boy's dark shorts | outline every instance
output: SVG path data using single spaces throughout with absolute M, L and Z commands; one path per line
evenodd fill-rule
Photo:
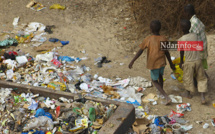
M 164 73 L 164 68 L 166 67 L 162 67 L 158 69 L 154 69 L 149 72 L 151 72 L 151 76 L 152 80 L 158 80 L 159 76 L 159 75 L 163 75 Z

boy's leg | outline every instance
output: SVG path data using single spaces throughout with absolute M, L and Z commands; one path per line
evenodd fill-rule
M 160 73 L 159 78 L 159 83 L 163 89 L 163 77 Z
M 195 63 L 193 62 L 186 62 L 188 63 L 184 63 L 183 68 L 183 80 L 184 86 L 186 90 L 186 91 L 181 94 L 180 95 L 187 98 L 191 99 L 192 97 L 191 92 L 194 92 L 196 88 L 195 89 L 194 82 L 194 77 L 193 79 L 194 75 Z
M 154 85 L 158 90 L 166 99 L 166 105 L 170 104 L 171 102 L 171 100 L 163 89 L 163 77 L 162 76 L 164 71 L 164 67 L 161 67 L 163 68 L 152 70 L 151 71 L 151 75 L 152 81 Z M 158 81 L 159 78 L 159 83 Z
M 158 90 L 166 99 L 166 104 L 164 105 L 167 105 L 171 103 L 171 100 L 163 89 L 159 82 L 157 81 L 159 80 L 154 80 L 152 81 L 154 85 Z
M 202 104 L 206 104 L 205 95 L 205 93 L 201 93 L 201 102 Z
M 209 77 L 207 73 L 206 72 L 207 68 L 208 70 L 208 66 L 207 59 L 203 59 L 201 60 L 202 64 L 205 74 L 205 75 L 209 80 Z
M 196 89 L 198 84 L 196 78 L 194 76 L 193 80 L 194 78 L 194 85 Z
M 208 90 L 208 80 L 206 75 L 205 72 L 204 68 L 202 66 L 200 61 L 196 62 L 196 70 L 197 74 L 196 72 L 196 77 L 198 85 L 198 92 L 202 93 L 201 94 L 201 103 L 204 104 L 206 103 L 205 98 L 205 94 Z
M 206 71 L 205 70 L 205 74 L 207 78 L 208 80 L 209 78 L 209 77 Z
M 163 78 L 161 74 L 159 76 L 159 81 L 158 81 L 162 88 L 163 88 Z M 158 89 L 157 91 L 159 96 L 162 95 L 161 99 L 162 98 L 164 97 Z

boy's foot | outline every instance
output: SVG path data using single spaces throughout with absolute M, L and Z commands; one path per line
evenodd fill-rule
M 204 105 L 206 104 L 206 100 L 201 100 L 201 104 Z
M 205 98 L 204 93 L 201 93 L 201 102 L 203 105 L 207 103 L 206 102 Z
M 169 97 L 168 99 L 167 97 L 165 105 L 169 105 L 172 101 Z
M 185 97 L 189 99 L 193 98 L 192 97 L 192 96 L 188 91 L 184 91 L 186 92 L 180 93 L 180 96 Z

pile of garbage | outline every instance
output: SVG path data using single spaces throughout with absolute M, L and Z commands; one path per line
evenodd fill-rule
M 20 44 L 22 44 L 26 46 L 26 44 L 30 44 L 33 46 L 37 47 L 43 44 L 47 39 L 45 36 L 52 31 L 48 30 L 49 26 L 45 26 L 44 24 L 37 22 L 33 22 L 21 24 L 19 26 L 19 17 L 15 17 L 13 21 L 13 30 L 11 31 L 2 31 L 2 35 L 4 35 L 4 40 L 0 41 L 0 47 L 3 48 L 12 46 L 16 46 Z
M 149 110 L 150 109 L 146 108 L 144 110 L 142 106 L 137 109 L 136 112 L 140 114 L 141 112 L 145 111 L 144 114 L 143 116 L 142 114 L 142 118 L 138 118 L 133 125 L 133 128 L 135 132 L 140 133 L 157 133 L 174 134 L 174 133 L 178 134 L 180 133 L 184 133 L 192 129 L 193 127 L 192 125 L 188 125 L 186 124 L 190 121 L 186 121 L 183 117 L 184 117 L 184 112 L 187 111 L 191 111 L 191 105 L 188 103 L 183 103 L 185 104 L 180 104 L 176 105 L 177 111 L 171 110 L 170 114 L 165 116 L 149 115 Z
M 15 41 L 20 45 L 31 43 L 34 47 L 37 52 L 39 51 L 42 52 L 34 57 L 28 53 L 24 53 L 20 50 L 14 51 L 6 51 L 5 49 L 1 49 L 0 54 L 0 80 L 4 80 L 33 86 L 48 88 L 55 90 L 57 90 L 74 93 L 85 93 L 85 95 L 90 96 L 99 97 L 105 99 L 112 99 L 118 101 L 126 102 L 140 106 L 142 93 L 139 93 L 147 88 L 152 86 L 152 83 L 144 78 L 140 77 L 129 78 L 125 79 L 118 78 L 115 80 L 113 80 L 99 76 L 96 74 L 93 75 L 89 74 L 90 68 L 84 65 L 77 65 L 80 61 L 88 59 L 88 57 L 83 57 L 81 58 L 72 56 L 60 55 L 58 54 L 57 49 L 65 45 L 69 44 L 69 41 L 63 41 L 57 38 L 49 38 L 50 44 L 42 44 L 48 39 L 44 36 L 48 33 L 51 34 L 52 32 L 51 30 L 53 26 L 45 26 L 44 24 L 36 22 L 31 22 L 27 24 L 19 24 L 19 17 L 15 17 L 13 23 L 14 29 L 10 32 L 15 34 Z M 95 59 L 95 65 L 100 69 L 104 64 L 112 61 L 108 60 L 106 56 L 102 56 Z M 34 1 L 31 1 L 27 7 L 31 8 L 37 4 L 41 4 Z M 85 53 L 84 49 L 81 53 Z M 41 47 L 37 47 L 41 45 Z
M 44 36 L 48 33 L 51 35 L 53 26 L 46 26 L 42 23 L 34 22 L 18 25 L 19 17 L 16 17 L 13 22 L 14 29 L 11 33 L 15 34 L 15 38 L 10 38 L 7 36 L 6 40 L 0 42 L 0 46 L 5 47 L 5 46 L 30 44 L 34 47 L 36 51 L 41 53 L 36 55 L 35 57 L 28 53 L 23 53 L 22 50 L 12 51 L 8 51 L 5 49 L 1 49 L 0 54 L 0 80 L 4 80 L 32 86 L 47 88 L 51 90 L 55 90 L 74 93 L 80 93 L 86 96 L 97 97 L 105 99 L 111 99 L 117 101 L 133 104 L 136 110 L 138 111 L 141 106 L 143 93 L 140 93 L 147 88 L 152 86 L 152 82 L 142 77 L 130 77 L 125 79 L 117 78 L 114 80 L 100 76 L 97 74 L 89 75 L 90 68 L 85 65 L 79 65 L 78 63 L 89 58 L 83 57 L 81 58 L 72 56 L 60 55 L 58 54 L 57 49 L 65 45 L 69 44 L 69 41 L 63 41 L 57 38 L 51 38 L 48 40 L 50 44 L 43 44 L 48 39 Z M 99 103 L 87 101 L 82 104 L 78 102 L 72 102 L 72 100 L 55 100 L 48 98 L 42 98 L 37 95 L 23 93 L 18 95 L 13 94 L 11 95 L 5 95 L 2 100 L 3 107 L 1 109 L 3 112 L 7 107 L 7 101 L 3 101 L 8 96 L 14 99 L 12 103 L 14 105 L 9 104 L 14 111 L 7 110 L 6 117 L 10 117 L 12 119 L 2 118 L 3 127 L 6 131 L 10 130 L 18 132 L 24 131 L 27 132 L 31 131 L 32 133 L 36 132 L 35 125 L 40 127 L 36 130 L 53 131 L 71 131 L 69 132 L 88 130 L 89 126 L 93 129 L 100 129 L 103 124 L 110 116 L 116 106 L 106 106 L 106 107 Z M 100 69 L 103 65 L 103 64 L 111 62 L 104 55 L 95 59 L 95 65 Z M 88 117 L 89 113 L 95 113 L 95 110 L 108 115 L 102 116 L 100 115 L 101 118 L 92 119 L 92 117 Z M 21 114 L 20 120 L 16 120 L 15 112 Z M 135 112 L 137 117 L 142 116 L 142 113 Z M 55 128 L 55 121 L 58 121 L 57 125 L 61 127 Z M 74 112 L 76 114 L 65 114 L 70 111 Z M 14 128 L 7 124 L 11 122 L 14 126 Z M 28 7 L 33 9 L 34 4 Z M 27 116 L 22 115 L 27 112 Z M 80 127 L 79 123 L 84 123 Z M 42 129 L 45 125 L 47 129 Z M 41 117 L 37 115 L 42 113 Z M 100 106 L 105 109 L 101 110 Z M 84 49 L 81 53 L 85 53 Z M 112 111 L 108 111 L 108 109 L 112 109 Z M 48 116 L 52 114 L 52 118 Z M 27 121 L 26 117 L 30 117 Z
M 122 79 L 118 78 L 114 81 L 110 79 L 101 77 L 96 74 L 92 76 L 92 75 L 87 72 L 91 69 L 84 65 L 79 66 L 76 64 L 82 60 L 86 60 L 88 58 L 86 57 L 81 58 L 77 57 L 61 56 L 56 52 L 56 49 L 53 50 L 44 54 L 39 54 L 34 57 L 29 54 L 25 54 L 20 51 L 10 51 L 2 50 L 0 69 L 0 79 L 15 82 L 17 83 L 30 85 L 40 87 L 49 88 L 55 90 L 59 90 L 74 93 L 84 93 L 89 96 L 99 97 L 106 99 L 112 99 L 138 105 L 139 107 L 141 104 L 141 97 L 143 94 L 139 92 L 144 90 L 148 87 L 152 87 L 152 83 L 144 78 L 140 77 L 133 77 L 121 80 Z
M 6 37 L 5 35 L 5 40 L 1 41 L 0 42 L 0 47 L 3 47 L 16 46 L 19 44 L 24 44 L 22 45 L 27 46 L 27 44 L 32 44 L 30 45 L 36 48 L 34 49 L 38 49 L 38 46 L 42 45 L 43 43 L 47 41 L 47 38 L 45 37 L 47 34 L 51 34 L 53 33 L 52 29 L 56 27 L 54 25 L 48 26 L 50 25 L 45 26 L 44 24 L 37 22 L 33 22 L 21 24 L 19 24 L 19 17 L 15 17 L 17 18 L 14 18 L 13 23 L 12 22 L 14 28 L 13 29 L 11 32 L 2 32 L 8 35 Z M 56 38 L 50 38 L 48 41 L 56 43 L 53 45 L 52 43 L 51 45 L 55 46 L 50 48 L 58 47 L 62 47 L 65 45 L 69 44 L 69 41 L 63 41 Z M 57 43 L 59 40 L 60 44 Z M 44 47 L 48 45 L 46 43 L 46 45 Z M 15 34 L 15 37 L 11 37 L 14 36 Z M 38 51 L 40 51 L 39 49 Z
M 103 125 L 114 112 L 117 107 L 115 104 L 105 105 L 99 102 L 96 102 L 84 99 L 85 98 L 74 100 L 61 97 L 57 99 L 52 99 L 48 97 L 39 96 L 39 94 L 25 93 L 17 93 L 16 89 L 8 88 L 0 88 L 0 94 L 1 99 L 0 101 L 1 105 L 0 109 L 1 113 L 0 119 L 1 123 L 0 131 L 5 134 L 13 133 L 18 132 L 22 132 L 22 134 L 29 134 L 29 132 L 32 134 L 53 134 L 51 133 L 59 134 L 72 133 L 70 132 L 77 133 L 89 133 L 96 134 Z

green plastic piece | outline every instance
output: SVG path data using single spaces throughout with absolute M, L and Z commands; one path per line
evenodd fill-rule
M 2 41 L 0 41 L 0 46 L 4 47 L 5 46 L 10 46 L 16 43 L 18 43 L 18 41 L 16 39 L 10 38 Z
M 18 103 L 19 101 L 19 96 L 14 96 L 15 103 Z
M 90 121 L 94 122 L 96 118 L 96 113 L 95 108 L 90 108 L 89 111 L 89 117 Z

